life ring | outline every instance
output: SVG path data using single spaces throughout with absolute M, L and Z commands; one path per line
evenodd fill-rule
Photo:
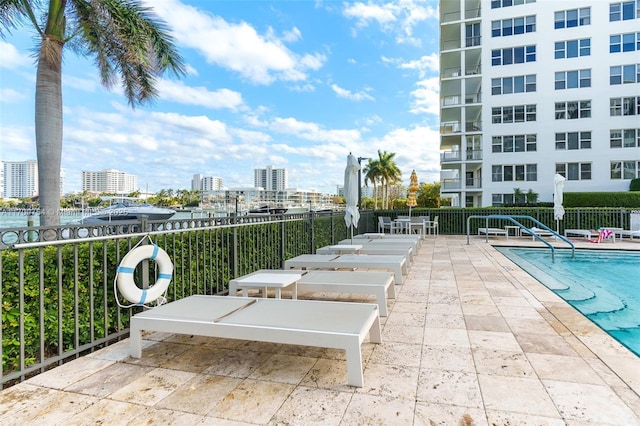
M 117 269 L 117 281 L 118 289 L 123 296 L 128 300 L 138 305 L 142 305 L 148 301 L 153 301 L 162 296 L 171 281 L 173 269 L 173 265 L 167 253 L 161 248 L 154 244 L 149 244 L 136 247 L 125 255 Z M 158 278 L 154 284 L 146 289 L 139 288 L 134 281 L 133 276 L 136 266 L 145 259 L 150 259 L 155 261 L 159 267 Z

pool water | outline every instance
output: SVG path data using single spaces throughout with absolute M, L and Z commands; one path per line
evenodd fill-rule
M 575 250 L 575 258 L 571 258 L 571 250 L 556 250 L 554 263 L 549 249 L 516 248 L 512 247 L 495 247 L 503 254 L 555 293 L 637 355 L 640 356 L 640 252 L 612 250 Z

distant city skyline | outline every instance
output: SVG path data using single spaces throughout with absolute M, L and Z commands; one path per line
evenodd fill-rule
M 216 2 L 165 0 L 161 2 L 145 1 L 166 23 L 187 66 L 188 75 L 179 81 L 166 76 L 158 80 L 159 99 L 154 104 L 130 109 L 117 82 L 112 92 L 103 89 L 92 58 L 80 58 L 67 49 L 63 65 L 64 136 L 62 166 L 67 172 L 63 193 L 82 190 L 81 170 L 115 169 L 138 176 L 138 186 L 151 190 L 189 188 L 192 175 L 221 176 L 228 187 L 253 186 L 252 170 L 268 164 L 287 169 L 293 186 L 331 193 L 342 183 L 347 154 L 375 158 L 378 150 L 397 153 L 395 159 L 406 184 L 414 168 L 422 181 L 439 181 L 438 76 L 438 21 L 436 0 L 353 2 L 268 1 Z M 0 161 L 22 161 L 36 158 L 34 124 L 35 67 L 31 53 L 34 35 L 22 28 L 0 40 Z

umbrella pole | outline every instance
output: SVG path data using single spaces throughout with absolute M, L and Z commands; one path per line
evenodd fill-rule
M 353 246 L 353 225 L 350 226 L 351 236 L 351 243 Z

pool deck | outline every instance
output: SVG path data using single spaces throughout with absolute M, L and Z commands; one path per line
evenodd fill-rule
M 148 425 L 152 424 L 207 425 L 374 425 L 640 425 L 640 359 L 491 247 L 492 243 L 543 247 L 529 238 L 490 237 L 488 245 L 483 237 L 472 236 L 468 246 L 465 236 L 426 237 L 404 284 L 396 286 L 396 300 L 389 300 L 389 317 L 381 318 L 383 344 L 363 343 L 364 388 L 348 387 L 343 351 L 220 339 L 152 333 L 146 335 L 142 359 L 128 357 L 128 339 L 73 361 L 0 392 L 0 425 Z M 640 250 L 640 240 L 595 244 L 575 239 L 579 248 Z M 375 301 L 365 296 L 343 295 L 338 300 Z

